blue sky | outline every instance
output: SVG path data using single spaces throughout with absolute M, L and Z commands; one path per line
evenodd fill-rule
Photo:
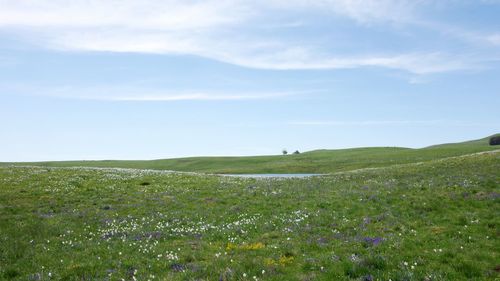
M 306 151 L 311 149 L 369 146 L 394 146 L 421 147 L 432 144 L 473 139 L 500 132 L 500 0 L 397 1 L 393 0 L 287 0 L 248 1 L 136 0 L 0 0 L 0 116 L 2 123 L 0 142 L 0 161 L 21 161 L 87 159 L 147 159 L 202 155 L 246 155 L 279 154 L 282 149 Z

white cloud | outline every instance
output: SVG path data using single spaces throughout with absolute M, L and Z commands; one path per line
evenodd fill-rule
M 189 0 L 77 0 L 70 1 L 63 0 L 0 0 L 0 25 L 8 26 L 12 25 L 46 27 L 55 26 L 88 27 L 119 26 L 123 27 L 162 30 L 208 28 L 221 25 L 232 24 L 243 21 L 268 9 L 289 10 L 316 10 L 333 13 L 351 18 L 364 23 L 372 21 L 404 21 L 412 16 L 413 10 L 424 1 L 420 0 L 278 0 L 207 0 L 203 1 Z
M 488 36 L 487 35 L 486 40 L 492 44 L 500 46 L 500 34 L 493 34 Z
M 301 121 L 291 122 L 288 124 L 292 125 L 315 126 L 359 126 L 394 125 L 398 125 L 419 124 L 437 124 L 443 122 L 438 120 L 424 121 L 412 121 L 400 120 L 396 121 L 392 120 L 389 121 L 371 120 L 369 121 Z
M 378 55 L 354 57 L 341 57 L 337 58 L 326 55 L 318 55 L 313 52 L 303 48 L 290 48 L 263 55 L 232 57 L 222 58 L 227 62 L 256 68 L 285 70 L 290 69 L 341 69 L 363 67 L 382 67 L 394 69 L 402 69 L 417 74 L 423 74 L 443 72 L 470 68 L 470 64 L 465 62 L 465 58 L 455 57 L 451 57 L 438 53 L 418 53 L 388 56 L 390 55 Z
M 415 11 L 419 6 L 428 2 L 425 0 L 269 0 L 265 1 L 252 1 L 263 6 L 278 9 L 310 10 L 313 9 L 324 13 L 328 13 L 350 18 L 360 23 L 365 24 L 375 22 L 406 22 L 412 20 Z
M 162 0 L 77 0 L 70 1 L 62 0 L 20 0 L 16 1 L 0 0 L 0 26 L 40 27 L 47 28 L 53 27 L 60 28 L 93 28 L 114 27 L 129 28 L 137 30 L 177 30 L 204 29 L 240 21 L 245 15 L 244 7 L 236 5 L 231 1 L 220 0 L 196 1 Z M 225 14 L 224 11 L 231 11 Z
M 340 0 L 335 1 L 329 0 L 324 0 L 322 1 L 310 1 L 318 3 L 318 6 L 329 9 L 334 12 L 352 18 L 361 23 L 369 23 L 375 21 L 405 22 L 413 18 L 413 12 L 418 5 L 423 1 L 416 0 L 412 1 L 376 0 Z
M 299 121 L 289 122 L 288 125 L 305 126 L 388 126 L 395 125 L 393 126 L 404 125 L 410 125 L 437 126 L 456 126 L 460 127 L 462 126 L 467 127 L 488 126 L 492 124 L 490 124 L 462 121 L 438 120 L 378 120 L 356 121 L 336 121 L 330 120 L 324 121 L 315 120 L 317 121 Z
M 137 101 L 141 102 L 156 101 L 228 101 L 251 100 L 276 99 L 294 95 L 294 93 L 281 92 L 267 93 L 243 93 L 243 94 L 208 92 L 195 92 L 173 93 L 159 93 L 161 92 L 152 93 L 144 90 L 144 92 L 130 93 L 126 95 L 122 95 L 114 93 L 108 93 L 104 95 L 96 96 L 98 95 L 81 95 L 67 94 L 57 95 L 58 97 L 75 99 L 107 101 Z
M 262 19 L 266 12 L 278 10 L 294 10 L 345 16 L 363 24 L 381 21 L 404 22 L 410 20 L 416 7 L 426 1 L 366 0 L 256 0 L 208 0 L 204 1 L 186 0 L 75 0 L 71 1 L 61 0 L 0 0 L 0 29 L 31 35 L 32 40 L 49 48 L 69 50 L 153 53 L 166 54 L 186 54 L 199 56 L 246 67 L 270 69 L 333 69 L 367 67 L 380 67 L 403 70 L 418 74 L 450 71 L 465 68 L 467 64 L 458 58 L 451 60 L 446 56 L 434 52 L 401 54 L 395 53 L 375 54 L 363 54 L 346 56 L 332 53 L 328 47 L 316 42 L 296 43 L 284 38 L 271 39 L 254 32 L 244 32 L 245 28 Z
M 237 91 L 237 93 L 228 91 L 203 91 L 189 90 L 173 91 L 145 88 L 139 88 L 131 85 L 113 86 L 106 85 L 91 87 L 61 86 L 21 85 L 17 84 L 0 84 L 0 92 L 25 95 L 33 95 L 57 98 L 68 99 L 104 101 L 137 101 L 141 102 L 158 101 L 222 101 L 259 100 L 278 99 L 306 94 L 313 92 L 287 91 L 281 91 L 268 92 L 264 91 L 248 92 Z

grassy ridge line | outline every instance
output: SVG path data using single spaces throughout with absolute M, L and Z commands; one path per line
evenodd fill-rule
M 180 171 L 225 174 L 272 173 L 328 173 L 366 168 L 372 168 L 419 162 L 497 149 L 488 145 L 488 138 L 459 143 L 438 145 L 420 149 L 416 149 L 393 147 L 381 147 L 328 150 L 318 150 L 307 152 L 297 155 L 254 156 L 244 157 L 196 157 L 186 158 L 132 161 L 122 160 L 82 161 L 38 162 L 14 163 L 3 163 L 3 165 L 30 165 L 52 167 L 97 167 L 120 168 L 131 168 Z
M 86 170 L 91 171 L 95 170 L 102 171 L 113 171 L 134 172 L 139 171 L 158 175 L 167 174 L 178 174 L 185 175 L 204 176 L 209 175 L 214 176 L 225 175 L 223 174 L 210 174 L 194 172 L 190 172 L 170 170 L 143 169 L 139 168 L 123 168 L 101 167 L 73 166 L 68 167 L 60 166 L 51 167 L 49 166 L 45 167 L 36 165 L 14 165 L 12 166 L 3 166 L 10 168 L 37 168 L 58 169 L 81 170 Z M 324 174 L 325 176 L 332 175 L 338 175 L 354 173 L 360 173 L 370 171 L 388 171 L 388 170 L 412 167 L 423 165 L 430 165 L 444 162 L 457 159 L 470 158 L 477 156 L 488 154 L 500 154 L 500 148 L 495 150 L 485 151 L 467 154 L 458 156 L 448 157 L 427 161 L 402 164 L 396 164 L 389 166 L 357 169 Z

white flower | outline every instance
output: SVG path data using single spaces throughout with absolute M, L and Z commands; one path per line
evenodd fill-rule
M 247 274 L 245 273 L 243 273 L 243 277 L 246 278 Z

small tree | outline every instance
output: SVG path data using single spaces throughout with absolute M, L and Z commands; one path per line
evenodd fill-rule
M 294 154 L 299 154 L 301 153 L 297 150 L 292 153 Z
M 496 137 L 491 137 L 489 141 L 489 144 L 492 145 L 500 145 L 500 136 L 494 136 Z
M 288 153 L 289 152 L 285 149 L 283 149 L 282 152 L 283 155 L 287 155 Z

